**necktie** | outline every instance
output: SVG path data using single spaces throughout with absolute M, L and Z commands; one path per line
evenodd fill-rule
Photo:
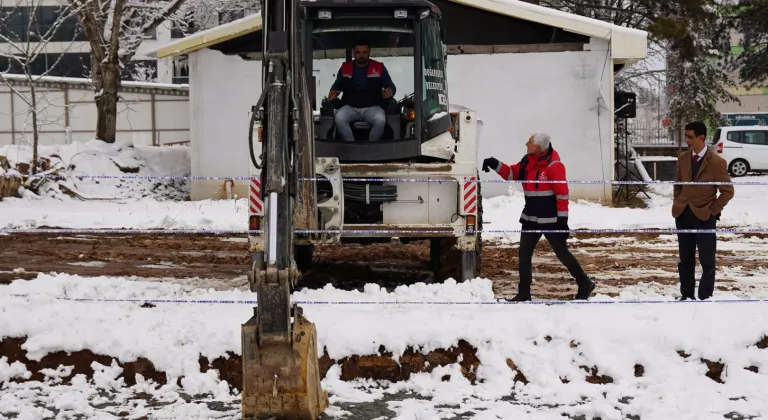
M 696 163 L 698 162 L 699 156 L 697 155 L 693 155 L 693 162 Z

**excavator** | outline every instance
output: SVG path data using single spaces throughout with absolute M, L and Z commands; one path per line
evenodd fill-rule
M 262 92 L 250 114 L 249 141 L 249 250 L 251 259 L 248 277 L 251 291 L 258 294 L 253 316 L 241 325 L 243 382 L 242 395 L 242 419 L 317 419 L 329 405 L 328 397 L 321 385 L 316 327 L 290 298 L 303 272 L 310 269 L 315 245 L 429 240 L 430 262 L 436 282 L 450 278 L 460 281 L 475 278 L 480 272 L 482 248 L 482 203 L 477 166 L 477 120 L 475 111 L 449 109 L 446 66 L 447 52 L 439 7 L 426 0 L 261 0 L 262 27 L 261 36 Z M 387 122 L 381 141 L 366 141 L 372 125 L 362 121 L 351 123 L 356 141 L 341 140 L 335 117 L 345 98 L 319 98 L 317 91 L 321 80 L 336 69 L 343 60 L 350 61 L 355 39 L 367 38 L 374 53 L 387 63 L 403 96 L 381 99 Z

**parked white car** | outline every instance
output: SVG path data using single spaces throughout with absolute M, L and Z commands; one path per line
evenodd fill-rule
M 750 172 L 768 172 L 768 126 L 724 126 L 716 129 L 714 133 L 712 142 L 717 153 L 726 160 L 729 173 L 735 177 L 743 176 Z

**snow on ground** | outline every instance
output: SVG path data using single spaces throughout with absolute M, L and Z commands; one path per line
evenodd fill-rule
M 314 302 L 366 302 L 361 304 L 304 304 L 305 315 L 318 326 L 318 345 L 336 359 L 355 354 L 376 354 L 381 344 L 398 356 L 409 344 L 427 350 L 452 347 L 462 338 L 475 347 L 481 364 L 477 372 L 478 381 L 474 386 L 462 376 L 458 364 L 411 376 L 409 381 L 393 384 L 368 381 L 341 382 L 339 367 L 331 368 L 323 383 L 338 414 L 346 403 L 362 404 L 410 391 L 410 395 L 387 403 L 398 419 L 446 418 L 461 413 L 474 413 L 477 418 L 552 418 L 562 415 L 617 419 L 636 416 L 642 419 L 721 419 L 730 412 L 759 419 L 768 417 L 768 352 L 754 346 L 768 331 L 768 307 L 765 303 L 689 302 L 673 303 L 667 296 L 625 293 L 616 299 L 598 295 L 594 300 L 616 304 L 518 305 L 495 304 L 489 280 L 477 279 L 472 282 L 403 286 L 390 293 L 372 284 L 362 292 L 339 291 L 330 287 L 293 293 L 296 300 Z M 100 365 L 92 383 L 81 377 L 71 386 L 36 384 L 44 390 L 32 390 L 30 384 L 6 383 L 0 391 L 0 416 L 18 412 L 19 418 L 39 418 L 44 409 L 33 402 L 48 401 L 63 413 L 107 416 L 107 412 L 127 410 L 127 418 L 138 418 L 153 410 L 153 417 L 237 418 L 236 404 L 229 412 L 211 410 L 205 402 L 184 403 L 180 396 L 206 394 L 211 401 L 236 403 L 239 398 L 217 379 L 215 371 L 200 374 L 198 356 L 219 357 L 230 351 L 240 354 L 239 327 L 252 313 L 251 304 L 157 303 L 155 308 L 141 308 L 139 302 L 76 302 L 58 299 L 144 299 L 253 300 L 253 294 L 238 290 L 218 291 L 120 278 L 41 275 L 33 281 L 18 281 L 0 288 L 0 336 L 28 336 L 25 348 L 34 361 L 50 351 L 87 349 L 128 362 L 144 356 L 171 377 L 184 376 L 181 389 L 170 384 L 157 390 L 143 382 L 128 390 L 117 379 L 120 368 Z M 127 395 L 143 392 L 173 403 L 160 407 L 135 407 Z M 600 375 L 610 375 L 615 383 L 602 385 L 587 383 L 581 366 L 597 366 Z M 705 376 L 707 368 L 701 358 L 726 364 L 721 385 Z M 0 361 L 0 378 L 25 376 L 25 366 Z M 93 405 L 101 390 L 111 392 L 112 409 L 95 410 Z M 506 359 L 513 361 L 530 381 L 526 386 L 516 382 Z M 472 304 L 448 305 L 384 304 L 390 302 L 477 302 Z M 669 302 L 652 304 L 630 303 L 638 298 Z M 635 364 L 643 365 L 645 375 L 635 378 Z M 719 300 L 739 299 L 722 293 Z M 679 349 L 691 355 L 686 359 L 677 354 Z M 756 365 L 760 373 L 745 370 Z

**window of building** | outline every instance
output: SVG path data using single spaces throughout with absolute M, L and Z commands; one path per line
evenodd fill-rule
M 197 32 L 198 28 L 194 20 L 194 16 L 192 12 L 188 12 L 184 17 L 184 22 L 182 23 L 175 20 L 171 21 L 171 38 L 174 39 L 183 38 L 193 33 Z
M 80 78 L 85 77 L 90 74 L 90 54 L 86 53 L 65 53 L 63 54 L 53 53 L 47 54 L 39 54 L 29 65 L 31 75 L 41 75 L 45 74 L 49 76 L 70 77 Z M 13 74 L 26 74 L 25 70 L 17 60 L 4 57 L 0 57 L 0 71 L 6 71 Z
M 152 82 L 156 80 L 158 72 L 157 67 L 157 60 L 135 60 L 125 64 L 125 65 L 121 73 L 121 80 L 128 80 L 146 82 Z
M 157 39 L 157 27 L 155 27 L 144 32 L 144 39 L 150 39 L 154 40 Z
M 0 8 L 0 31 L 13 42 L 37 42 L 44 39 L 54 42 L 85 41 L 86 39 L 80 27 L 76 16 L 67 13 L 67 17 L 62 21 L 54 33 L 49 33 L 61 18 L 62 9 L 57 6 L 41 6 L 36 8 L 12 8 L 8 7 Z
M 189 73 L 188 62 L 186 58 L 177 60 L 173 60 L 173 72 L 172 83 L 177 84 L 189 84 Z

